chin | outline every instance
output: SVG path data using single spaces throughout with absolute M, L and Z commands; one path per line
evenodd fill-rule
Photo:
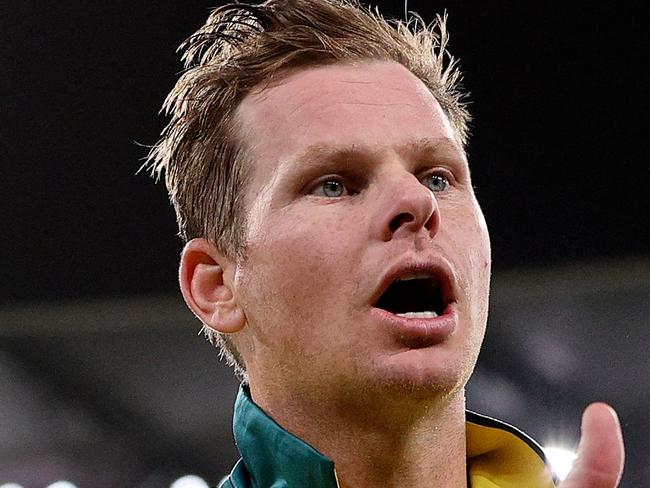
M 377 387 L 385 395 L 421 400 L 428 399 L 443 398 L 462 391 L 472 372 L 475 362 L 458 351 L 444 351 L 437 346 L 427 348 L 406 350 L 383 358 L 373 365 L 371 374 L 374 378 L 368 382 Z

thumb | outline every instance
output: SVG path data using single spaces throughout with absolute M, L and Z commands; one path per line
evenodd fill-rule
M 573 468 L 564 482 L 560 484 L 558 488 L 616 488 L 622 475 L 624 458 L 624 448 L 621 428 L 616 412 L 610 407 L 603 403 L 593 403 L 583 413 L 581 429 L 581 438 L 578 449 L 578 456 Z

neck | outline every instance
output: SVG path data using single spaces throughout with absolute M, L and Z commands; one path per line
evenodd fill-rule
M 387 396 L 375 397 L 373 401 L 344 398 L 311 398 L 305 395 L 277 395 L 251 386 L 252 399 L 282 426 L 334 461 L 340 488 L 402 487 L 425 488 L 466 488 L 465 402 L 463 389 L 445 396 L 425 399 L 404 396 L 387 400 Z

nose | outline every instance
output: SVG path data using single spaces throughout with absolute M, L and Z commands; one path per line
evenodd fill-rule
M 409 174 L 407 178 L 387 189 L 382 199 L 382 204 L 379 210 L 379 218 L 375 219 L 378 235 L 382 241 L 388 241 L 402 234 L 411 234 L 416 233 L 424 229 L 430 237 L 435 236 L 440 226 L 440 213 L 434 193 L 427 188 L 413 175 Z

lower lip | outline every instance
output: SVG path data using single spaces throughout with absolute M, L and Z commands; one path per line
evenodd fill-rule
M 453 303 L 448 305 L 443 314 L 432 318 L 412 318 L 396 315 L 386 310 L 378 308 L 372 308 L 371 313 L 392 330 L 398 334 L 398 338 L 405 341 L 410 342 L 433 344 L 442 342 L 452 335 L 456 328 L 458 321 L 458 316 L 456 307 Z

